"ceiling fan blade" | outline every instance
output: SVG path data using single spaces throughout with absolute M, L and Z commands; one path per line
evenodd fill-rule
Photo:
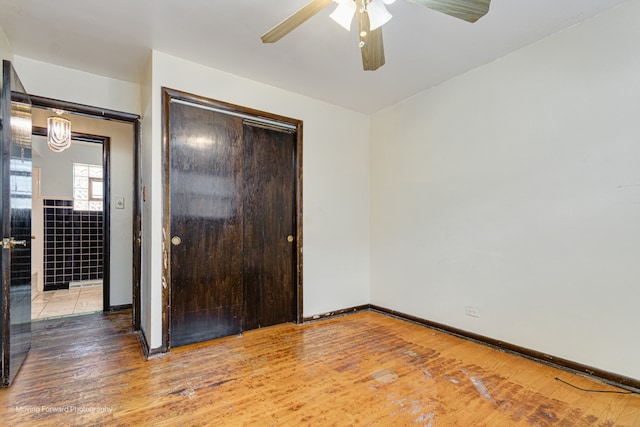
M 279 40 L 326 7 L 333 1 L 331 0 L 312 0 L 312 1 L 276 26 L 261 36 L 263 43 L 273 43 Z
M 380 27 L 373 31 L 369 31 L 370 24 L 368 14 L 366 13 L 360 13 L 359 10 L 356 14 L 358 18 L 358 30 L 360 35 L 361 51 L 363 67 L 364 71 L 374 71 L 381 67 L 385 64 L 385 59 L 382 32 L 382 28 Z
M 408 0 L 411 2 L 422 5 L 426 7 L 454 17 L 460 19 L 473 23 L 485 15 L 489 10 L 491 0 Z

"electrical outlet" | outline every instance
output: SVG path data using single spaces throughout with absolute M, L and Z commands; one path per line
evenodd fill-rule
M 480 317 L 480 312 L 478 308 L 474 307 L 466 307 L 465 309 L 465 313 L 467 316 L 476 317 Z

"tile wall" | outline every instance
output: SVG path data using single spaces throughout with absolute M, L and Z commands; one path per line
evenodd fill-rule
M 73 200 L 64 200 L 44 199 L 44 290 L 67 289 L 70 281 L 98 280 L 103 278 L 103 212 L 73 211 Z

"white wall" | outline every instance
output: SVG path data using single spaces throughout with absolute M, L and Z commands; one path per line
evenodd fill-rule
M 191 93 L 294 118 L 304 120 L 303 147 L 303 230 L 304 258 L 303 262 L 304 312 L 306 316 L 368 303 L 369 293 L 369 121 L 367 116 L 299 95 L 209 68 L 155 51 L 152 60 L 152 112 L 146 111 L 143 121 L 153 120 L 152 141 L 143 138 L 145 156 L 149 156 L 153 170 L 145 172 L 145 183 L 148 187 L 148 199 L 144 211 L 151 210 L 151 253 L 145 251 L 144 257 L 151 257 L 150 284 L 143 285 L 151 290 L 153 307 L 160 308 L 161 284 L 158 277 L 161 273 L 162 208 L 161 153 L 161 87 L 165 86 Z M 151 312 L 151 333 L 146 332 L 152 348 L 160 347 L 161 340 L 161 310 Z
M 137 114 L 140 112 L 140 89 L 138 84 L 123 81 L 55 65 L 20 56 L 14 55 L 14 67 L 22 83 L 29 94 L 42 96 L 107 109 Z
M 13 51 L 9 42 L 4 32 L 0 26 L 0 60 L 5 60 L 13 61 Z
M 160 165 L 153 166 L 154 142 L 159 136 L 154 137 L 152 133 L 161 131 L 153 126 L 152 117 L 153 92 L 152 87 L 152 70 L 153 58 L 150 56 L 147 68 L 140 86 L 141 114 L 143 118 L 141 122 L 141 167 L 144 192 L 147 196 L 143 203 L 141 222 L 142 226 L 140 302 L 141 329 L 145 335 L 147 343 L 151 346 L 150 339 L 152 328 L 152 320 L 162 316 L 162 306 L 161 291 L 153 292 L 155 282 L 157 288 L 162 279 L 161 264 L 162 248 L 153 239 L 157 237 L 157 233 L 152 233 L 154 229 L 158 230 L 162 229 L 161 214 L 153 215 L 153 211 L 151 204 L 153 189 L 153 176 L 151 172 L 160 173 Z M 160 344 L 155 342 L 156 346 L 151 348 L 157 348 Z M 154 215 L 156 223 L 153 223 Z M 151 300 L 155 297 L 155 301 Z
M 638 327 L 640 323 L 640 220 L 640 57 L 638 53 L 640 2 L 629 2 L 590 21 L 561 32 L 378 113 L 371 117 L 371 148 L 372 188 L 371 303 L 630 377 L 640 378 Z M 479 319 L 464 315 L 466 306 L 478 307 Z
M 111 183 L 111 197 L 110 224 L 111 228 L 110 251 L 110 304 L 114 306 L 131 304 L 132 300 L 133 206 L 133 126 L 129 123 L 96 119 L 74 115 L 64 115 L 72 122 L 72 130 L 76 132 L 110 137 Z M 34 157 L 34 167 L 41 167 L 41 192 L 44 197 L 73 197 L 72 188 L 73 179 L 72 162 L 82 162 L 94 164 L 102 164 L 102 146 L 93 147 L 86 143 L 73 143 L 71 148 L 60 153 L 55 153 L 46 147 L 46 140 L 34 138 L 34 147 L 38 148 L 38 155 Z M 34 126 L 46 127 L 46 118 L 54 113 L 35 107 L 33 117 Z M 124 209 L 116 209 L 115 198 L 124 197 Z
M 56 198 L 73 199 L 73 163 L 82 163 L 98 165 L 102 165 L 102 145 L 79 142 L 74 143 L 69 149 L 59 153 L 54 152 L 48 148 L 45 136 L 34 136 L 32 140 L 32 145 L 35 152 L 33 156 L 33 166 L 41 169 L 41 193 L 43 198 Z

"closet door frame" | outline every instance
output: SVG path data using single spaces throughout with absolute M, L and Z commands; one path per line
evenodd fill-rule
M 167 352 L 171 347 L 170 335 L 171 313 L 171 273 L 170 252 L 171 248 L 170 173 L 170 106 L 171 102 L 180 101 L 198 105 L 224 113 L 252 120 L 286 125 L 295 129 L 296 134 L 294 176 L 295 195 L 294 236 L 295 299 L 296 305 L 295 322 L 303 323 L 303 264 L 302 249 L 303 245 L 302 208 L 302 161 L 303 121 L 278 115 L 196 95 L 162 86 L 162 169 L 163 197 L 162 264 L 163 268 L 162 277 L 163 284 L 162 291 L 162 341 L 161 352 Z

